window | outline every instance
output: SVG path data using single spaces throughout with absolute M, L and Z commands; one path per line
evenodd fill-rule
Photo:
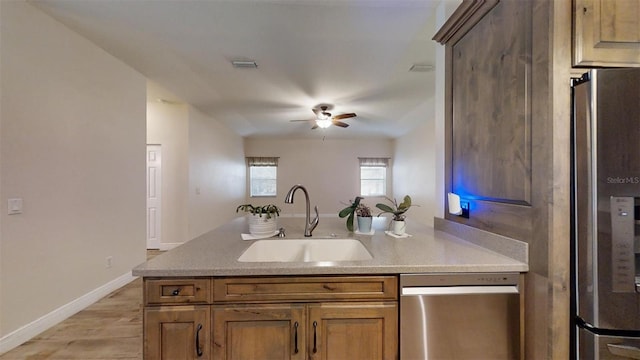
M 389 158 L 359 158 L 360 166 L 360 190 L 361 196 L 385 196 L 387 184 L 386 180 L 387 176 L 387 170 L 389 162 Z
M 278 157 L 247 157 L 247 164 L 249 168 L 250 190 L 250 197 L 273 196 L 277 196 L 277 173 Z

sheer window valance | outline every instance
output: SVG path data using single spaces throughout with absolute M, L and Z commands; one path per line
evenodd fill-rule
M 260 166 L 278 166 L 278 161 L 279 157 L 246 157 L 247 165 L 251 167 Z
M 388 167 L 390 158 L 359 157 L 359 162 L 361 167 Z

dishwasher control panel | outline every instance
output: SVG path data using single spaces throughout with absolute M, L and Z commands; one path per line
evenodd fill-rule
M 421 287 L 430 286 L 513 286 L 519 284 L 519 273 L 448 273 L 424 274 L 400 274 L 400 287 L 410 287 L 417 286 Z

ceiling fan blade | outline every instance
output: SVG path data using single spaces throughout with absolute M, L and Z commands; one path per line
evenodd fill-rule
M 300 119 L 295 119 L 297 120 L 288 120 L 291 122 L 307 122 L 312 121 L 308 119 L 304 120 Z
M 349 126 L 349 124 L 339 121 L 335 120 L 334 120 L 333 119 L 332 124 L 340 127 L 345 128 Z
M 312 110 L 316 116 L 320 113 L 322 112 L 322 110 L 317 108 L 312 108 Z
M 345 114 L 337 115 L 333 117 L 333 120 L 338 120 L 350 118 L 358 116 L 354 113 L 347 113 Z
M 314 124 L 311 129 L 313 130 L 318 128 L 320 127 L 316 124 Z

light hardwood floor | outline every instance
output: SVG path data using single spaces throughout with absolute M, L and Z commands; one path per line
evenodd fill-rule
M 64 321 L 16 348 L 0 356 L 0 360 L 14 360 L 21 359 L 38 360 L 42 359 L 61 360 L 81 360 L 142 359 L 142 310 L 143 306 L 142 297 L 142 280 L 139 278 L 114 292 Z M 147 258 L 151 258 L 160 252 L 149 250 Z

